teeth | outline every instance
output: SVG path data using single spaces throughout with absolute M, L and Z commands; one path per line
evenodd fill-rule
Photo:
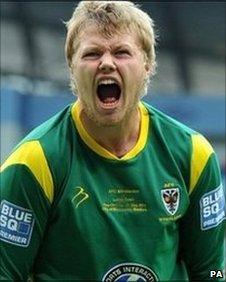
M 103 85 L 112 84 L 118 83 L 117 82 L 111 79 L 104 79 L 106 80 L 99 81 L 98 85 L 105 84 Z

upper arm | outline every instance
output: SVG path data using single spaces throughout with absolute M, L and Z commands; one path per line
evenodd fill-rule
M 1 227 L 0 237 L 1 241 L 1 271 L 2 279 L 16 279 L 25 280 L 32 269 L 33 263 L 44 233 L 47 222 L 53 196 L 53 181 L 50 169 L 41 146 L 38 141 L 31 141 L 20 146 L 6 161 L 1 168 L 1 204 L 0 213 L 1 219 L 0 223 Z
M 209 274 L 211 270 L 219 270 L 223 271 L 224 265 L 224 232 L 225 228 L 224 224 L 225 214 L 225 197 L 221 180 L 221 177 L 218 160 L 211 146 L 205 138 L 199 135 L 194 135 L 192 139 L 192 151 L 190 175 L 190 204 L 185 216 L 181 221 L 180 226 L 180 240 L 181 254 L 184 260 L 191 280 L 201 280 L 210 279 Z

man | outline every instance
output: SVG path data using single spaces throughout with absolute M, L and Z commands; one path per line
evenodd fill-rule
M 223 274 L 223 239 L 225 211 L 225 204 L 217 158 L 212 148 L 204 137 L 139 100 L 146 94 L 149 78 L 155 71 L 155 38 L 152 19 L 131 2 L 121 1 L 84 1 L 79 4 L 67 26 L 66 54 L 71 76 L 72 91 L 78 96 L 77 101 L 30 133 L 17 147 L 2 166 L 1 238 L 2 252 L 1 272 L 2 278 L 11 280 L 20 279 L 25 280 L 31 273 L 34 280 L 43 281 L 53 280 L 70 281 L 171 281 L 175 279 L 182 281 L 188 276 L 190 280 L 210 280 L 210 271 L 219 270 Z M 217 280 L 224 279 L 218 276 Z

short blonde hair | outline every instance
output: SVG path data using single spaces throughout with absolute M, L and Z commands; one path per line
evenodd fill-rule
M 75 52 L 74 48 L 76 41 L 79 41 L 79 35 L 86 26 L 90 24 L 95 24 L 103 35 L 108 37 L 116 33 L 127 29 L 135 31 L 139 39 L 146 58 L 151 70 L 151 74 L 155 73 L 156 64 L 155 45 L 156 40 L 155 39 L 154 25 L 153 21 L 148 14 L 141 10 L 138 6 L 131 2 L 127 1 L 81 1 L 75 9 L 71 18 L 66 24 L 67 28 L 67 34 L 65 46 L 65 51 L 66 57 L 69 67 L 71 66 L 72 58 Z

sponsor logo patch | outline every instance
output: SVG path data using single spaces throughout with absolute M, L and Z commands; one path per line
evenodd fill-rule
M 177 211 L 179 206 L 180 194 L 179 188 L 174 187 L 172 188 L 162 189 L 161 192 L 162 200 L 166 209 L 169 214 L 174 215 Z
M 211 228 L 213 228 L 220 224 L 226 217 L 225 197 L 224 194 L 223 187 L 221 184 L 219 187 L 205 194 L 204 194 L 200 200 L 200 209 L 201 229 L 203 230 L 207 230 Z
M 143 265 L 134 263 L 124 263 L 117 265 L 112 268 L 106 273 L 102 279 L 103 282 L 127 282 L 131 281 L 136 282 L 154 282 L 158 281 L 157 277 L 153 271 L 149 268 Z
M 0 240 L 19 246 L 23 247 L 27 247 L 29 244 L 34 224 L 34 217 L 32 211 L 13 204 L 3 199 L 0 206 Z

